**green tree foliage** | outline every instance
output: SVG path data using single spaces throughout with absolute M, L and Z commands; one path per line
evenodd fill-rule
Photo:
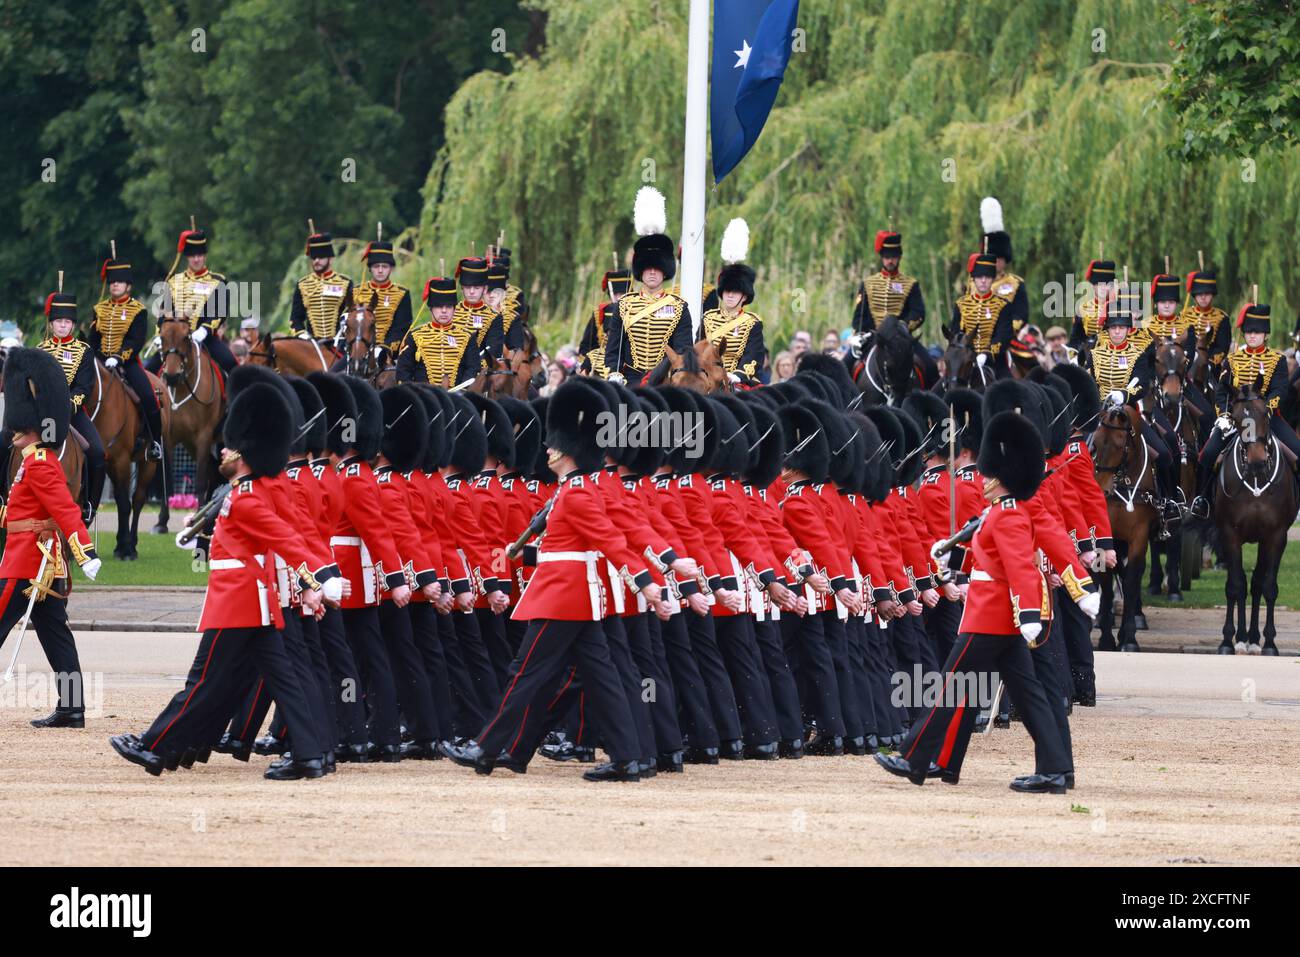
M 1178 30 L 1172 73 L 1163 93 L 1172 107 L 1181 115 L 1184 128 L 1179 150 L 1186 157 L 1248 155 L 1269 147 L 1288 147 L 1297 143 L 1295 125 L 1300 119 L 1300 12 L 1292 0 L 1203 0 L 1188 5 Z
M 1035 310 L 1044 302 L 1043 285 L 1078 277 L 1101 244 L 1135 279 L 1149 279 L 1169 257 L 1180 274 L 1196 268 L 1198 249 L 1220 273 L 1221 303 L 1230 310 L 1255 282 L 1280 316 L 1298 299 L 1289 289 L 1292 226 L 1300 209 L 1300 163 L 1294 149 L 1259 157 L 1253 167 L 1232 159 L 1181 160 L 1168 151 L 1183 140 L 1178 118 L 1161 97 L 1185 4 L 1144 0 L 930 0 L 859 0 L 801 5 L 801 42 L 762 138 L 740 167 L 709 195 L 706 274 L 717 271 L 716 244 L 728 219 L 743 215 L 752 229 L 751 261 L 759 272 L 757 309 L 773 328 L 768 341 L 779 348 L 795 328 L 846 327 L 856 282 L 873 266 L 873 234 L 890 224 L 904 233 L 904 267 L 922 280 L 933 336 L 981 234 L 978 207 L 982 195 L 999 196 L 1015 246 L 1015 270 L 1028 277 Z M 631 202 L 641 183 L 653 182 L 668 196 L 671 234 L 679 231 L 686 4 L 654 0 L 629 8 L 591 0 L 529 0 L 528 6 L 549 14 L 546 50 L 509 73 L 471 76 L 449 104 L 449 115 L 484 120 L 452 126 L 426 185 L 419 249 L 422 265 L 459 256 L 505 231 L 546 345 L 575 340 L 614 249 L 624 256 L 632 243 Z

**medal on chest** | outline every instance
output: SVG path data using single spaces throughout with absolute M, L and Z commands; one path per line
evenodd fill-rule
M 891 291 L 897 294 L 901 294 L 903 291 L 903 285 L 899 282 L 895 281 L 890 284 Z
M 341 284 L 327 283 L 322 285 L 321 290 L 323 296 L 332 297 L 341 297 L 344 293 L 344 288 Z
M 1012 293 L 1014 289 L 1013 285 L 1009 283 L 1004 283 L 999 286 L 997 291 L 1000 296 L 1009 297 Z

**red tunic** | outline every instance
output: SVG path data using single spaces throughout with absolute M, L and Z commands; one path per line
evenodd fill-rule
M 1023 504 L 1010 497 L 1004 497 L 991 505 L 985 513 L 971 543 L 974 562 L 963 615 L 959 628 L 960 632 L 999 635 L 1019 635 L 1021 624 L 1042 623 L 1044 607 L 1049 603 L 1047 586 L 1036 561 L 1034 535 L 1030 513 Z
M 380 502 L 379 492 L 371 466 L 359 457 L 353 456 L 342 460 L 337 467 L 341 508 L 330 540 L 339 568 L 352 585 L 351 594 L 342 600 L 341 606 L 346 609 L 378 606 L 383 588 L 392 589 L 406 584 L 401 561 Z
M 34 445 L 23 448 L 21 464 L 12 483 L 4 518 L 6 528 L 21 520 L 41 521 L 52 519 L 69 542 L 75 559 L 80 563 L 93 555 L 92 541 L 82 521 L 80 511 L 69 492 L 61 465 L 53 451 Z M 7 535 L 0 567 L 0 578 L 34 578 L 39 571 L 43 555 L 37 544 L 40 533 L 33 531 L 11 531 Z

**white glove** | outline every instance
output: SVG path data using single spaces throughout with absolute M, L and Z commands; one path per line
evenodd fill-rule
M 1226 415 L 1220 415 L 1215 422 L 1215 427 L 1219 429 L 1225 436 L 1229 435 L 1233 430 L 1234 426 L 1230 417 Z
M 742 381 L 740 377 L 735 373 L 728 373 L 728 377 L 729 381 L 733 384 L 737 384 Z
M 87 561 L 79 567 L 90 582 L 95 580 L 102 566 L 102 561 L 98 558 L 94 558 Z
M 608 381 L 620 385 L 626 385 L 627 379 L 620 373 L 613 373 L 608 376 Z
M 321 589 L 324 598 L 332 602 L 339 602 L 343 596 L 343 585 L 344 579 L 341 577 L 333 577 L 322 584 Z
M 156 350 L 161 347 L 161 336 L 155 336 L 152 341 L 152 348 Z
M 383 346 L 376 345 L 373 349 L 373 354 L 374 358 L 378 359 L 383 357 L 385 351 Z
M 184 530 L 176 534 L 174 542 L 177 547 L 187 552 L 192 552 L 195 548 L 194 542 L 186 543 L 181 543 L 181 536 L 185 534 Z
M 105 360 L 105 366 L 110 369 L 117 367 L 119 361 L 117 357 L 110 357 Z
M 1119 405 L 1124 404 L 1126 396 L 1124 392 L 1120 390 L 1113 390 L 1107 394 L 1107 403 Z
M 982 352 L 977 355 L 976 359 L 977 365 L 981 368 L 986 365 L 988 359 L 988 355 Z
M 1091 618 L 1095 618 L 1099 614 L 1100 606 L 1100 594 L 1097 592 L 1085 593 L 1077 602 L 1078 607 Z
M 204 327 L 198 327 L 193 333 L 192 338 L 195 343 L 202 343 L 208 335 L 208 329 Z
M 1040 623 L 1028 623 L 1020 626 L 1020 631 L 1024 640 L 1028 643 L 1032 643 L 1041 633 L 1042 627 Z
M 866 338 L 865 333 L 857 333 L 850 336 L 847 341 L 848 345 L 855 350 L 860 350 Z
M 310 334 L 307 330 L 303 330 L 298 333 L 297 338 L 306 340 L 310 340 L 312 338 Z

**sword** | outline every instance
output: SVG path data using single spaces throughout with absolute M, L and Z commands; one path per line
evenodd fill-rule
M 40 590 L 38 586 L 48 565 L 50 558 L 49 552 L 42 548 L 43 557 L 36 577 L 32 582 L 31 596 L 25 613 L 22 619 L 22 624 L 11 660 L 3 676 L 3 680 L 6 684 L 12 680 L 14 668 L 22 646 L 23 640 L 31 618 L 36 600 Z
M 991 733 L 1000 708 L 1000 702 L 1002 698 L 1005 686 L 1004 682 L 1000 680 L 992 702 L 989 715 L 989 719 L 983 730 L 982 734 L 987 735 Z

